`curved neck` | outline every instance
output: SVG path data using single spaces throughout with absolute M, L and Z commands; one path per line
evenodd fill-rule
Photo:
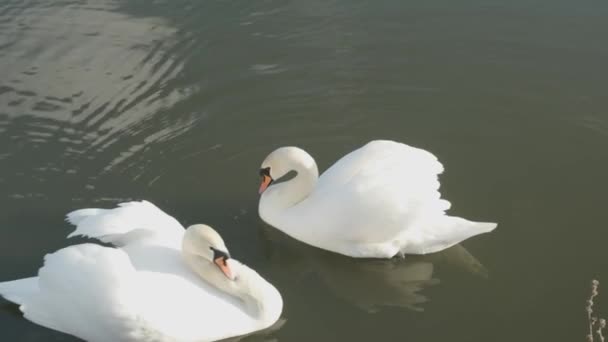
M 230 266 L 236 277 L 234 281 L 229 280 L 226 276 L 219 271 L 216 266 L 207 260 L 195 254 L 184 252 L 183 256 L 186 262 L 192 270 L 208 283 L 220 290 L 228 294 L 237 298 L 243 302 L 245 311 L 254 319 L 259 322 L 260 329 L 267 327 L 274 323 L 279 318 L 282 311 L 282 299 L 277 289 L 269 283 L 253 270 L 233 259 L 229 259 Z
M 272 207 L 285 209 L 294 206 L 309 196 L 316 184 L 319 176 L 318 169 L 316 163 L 312 157 L 308 156 L 307 157 L 292 161 L 291 170 L 297 173 L 295 177 L 290 180 L 277 184 L 273 185 L 262 194 L 261 202 L 269 202 Z

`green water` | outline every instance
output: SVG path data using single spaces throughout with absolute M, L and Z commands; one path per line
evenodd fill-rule
M 377 1 L 256 1 L 181 0 L 0 1 L 0 281 L 34 275 L 46 254 L 74 242 L 64 240 L 71 229 L 62 219 L 69 210 L 92 206 L 111 207 L 123 200 L 148 199 L 187 225 L 197 222 L 211 223 L 223 236 L 233 255 L 259 271 L 281 291 L 285 302 L 282 328 L 252 341 L 583 341 L 587 330 L 584 306 L 592 277 L 603 281 L 595 308 L 608 317 L 608 212 L 605 199 L 608 186 L 608 3 L 604 1 Z M 450 214 L 499 223 L 496 232 L 471 239 L 443 253 L 397 261 L 355 261 L 311 248 L 288 238 L 262 223 L 257 214 L 258 166 L 269 151 L 282 145 L 297 145 L 311 152 L 323 171 L 338 158 L 374 138 L 394 139 L 432 151 L 445 165 L 441 192 L 453 205 Z M 7 341 L 74 341 L 72 337 L 24 321 L 15 306 L 0 300 L 0 335 Z

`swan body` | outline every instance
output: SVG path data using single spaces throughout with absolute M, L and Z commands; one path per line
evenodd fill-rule
M 277 290 L 252 269 L 231 258 L 222 239 L 211 227 L 204 225 L 193 225 L 186 230 L 174 219 L 148 201 L 124 203 L 113 209 L 81 209 L 68 214 L 67 220 L 76 225 L 76 229 L 70 236 L 81 235 L 99 239 L 104 242 L 113 244 L 116 248 L 87 243 L 67 247 L 46 256 L 44 265 L 35 277 L 0 283 L 0 294 L 8 300 L 19 304 L 24 317 L 37 324 L 91 341 L 212 341 L 251 333 L 269 327 L 278 320 L 282 310 L 282 298 Z
M 440 196 L 438 176 L 443 172 L 443 166 L 430 152 L 401 143 L 385 140 L 374 140 L 341 158 L 320 176 L 314 159 L 305 151 L 296 147 L 282 147 L 269 154 L 262 163 L 260 173 L 263 178 L 260 190 L 259 215 L 264 221 L 294 238 L 320 248 L 353 257 L 390 258 L 396 255 L 411 254 L 425 254 L 440 251 L 473 236 L 492 231 L 497 223 L 473 222 L 462 218 L 446 215 L 445 211 L 450 208 L 450 203 Z M 290 180 L 276 184 L 271 184 L 292 170 L 298 174 Z

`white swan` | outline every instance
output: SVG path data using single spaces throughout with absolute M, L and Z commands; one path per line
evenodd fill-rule
M 36 277 L 0 283 L 0 294 L 8 300 L 17 303 L 27 319 L 43 326 L 92 341 L 212 341 L 251 333 L 268 327 L 277 321 L 282 311 L 282 297 L 276 289 L 253 270 L 231 258 L 223 241 L 217 232 L 205 225 L 194 225 L 185 230 L 175 219 L 148 202 L 126 202 L 113 209 L 81 209 L 68 214 L 67 219 L 78 227 L 70 236 L 82 235 L 96 238 L 119 247 L 115 248 L 89 243 L 67 247 L 45 257 L 45 263 Z
M 426 151 L 393 141 L 375 140 L 344 156 L 319 177 L 316 163 L 308 153 L 298 147 L 282 147 L 269 154 L 262 163 L 260 172 L 262 179 L 260 190 L 259 214 L 264 221 L 294 238 L 314 246 L 353 257 L 389 258 L 399 254 L 423 254 L 437 252 L 478 234 L 492 231 L 497 223 L 479 223 L 444 214 L 451 204 L 440 197 L 438 176 L 443 170 L 443 166 L 434 155 Z M 269 186 L 292 170 L 298 174 L 290 180 Z

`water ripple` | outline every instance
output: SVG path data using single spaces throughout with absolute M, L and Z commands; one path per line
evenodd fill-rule
M 139 160 L 126 162 L 149 144 L 165 141 L 185 132 L 198 120 L 189 113 L 169 117 L 163 112 L 191 96 L 197 88 L 183 85 L 176 87 L 172 83 L 181 73 L 192 49 L 198 42 L 190 35 L 181 33 L 167 20 L 157 16 L 134 17 L 118 10 L 123 3 L 113 0 L 97 1 L 85 0 L 81 1 L 63 1 L 59 3 L 8 1 L 0 6 L 0 71 L 4 76 L 0 83 L 0 158 L 16 170 L 30 170 L 21 177 L 30 177 L 32 189 L 63 173 L 78 175 L 83 168 L 88 168 L 86 179 L 79 180 L 84 190 L 93 190 L 96 176 L 125 163 L 132 168 Z M 13 198 L 33 196 L 37 191 L 13 192 Z

